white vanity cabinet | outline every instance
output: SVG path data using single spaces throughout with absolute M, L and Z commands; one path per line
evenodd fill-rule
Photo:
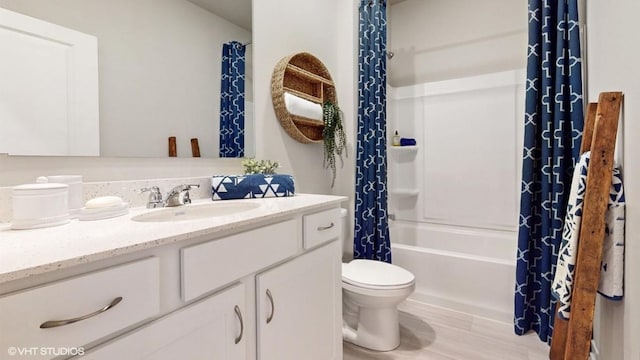
M 81 359 L 94 360 L 132 359 L 159 360 L 174 360 L 178 359 L 201 360 L 209 359 L 230 360 L 242 360 L 246 359 L 247 348 L 245 314 L 245 299 L 244 288 L 241 284 L 237 284 L 231 288 L 204 299 L 168 315 L 114 341 L 89 352 Z
M 290 200 L 295 205 L 268 216 L 261 215 L 237 225 L 225 223 L 221 233 L 204 226 L 177 235 L 156 246 L 144 246 L 139 250 L 102 259 L 100 263 L 82 263 L 58 274 L 54 272 L 25 279 L 24 285 L 18 279 L 0 288 L 0 358 L 6 355 L 10 347 L 55 347 L 70 346 L 83 349 L 82 357 L 63 356 L 58 358 L 105 360 L 110 359 L 138 360 L 210 359 L 225 360 L 342 360 L 341 265 L 341 222 L 338 204 L 343 198 L 326 196 L 318 199 L 315 205 L 297 205 L 295 198 Z M 92 317 L 52 329 L 39 329 L 40 324 L 49 320 L 65 320 L 88 315 Z M 56 356 L 28 354 L 20 359 L 50 359 Z M 118 297 L 123 297 L 115 306 L 100 311 Z

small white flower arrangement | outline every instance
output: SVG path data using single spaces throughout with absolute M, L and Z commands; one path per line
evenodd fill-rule
M 280 166 L 278 162 L 269 160 L 257 160 L 253 158 L 249 158 L 242 160 L 241 164 L 242 164 L 245 170 L 245 174 L 275 174 L 275 170 Z

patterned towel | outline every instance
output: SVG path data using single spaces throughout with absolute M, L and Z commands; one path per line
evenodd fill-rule
M 558 257 L 555 276 L 552 287 L 553 294 L 558 300 L 558 312 L 560 317 L 566 319 L 570 317 L 571 294 L 573 283 L 582 212 L 590 153 L 586 152 L 581 157 L 574 171 L 563 232 L 563 238 Z M 600 279 L 598 293 L 612 300 L 620 300 L 623 295 L 624 227 L 624 215 L 625 201 L 621 174 L 618 167 L 614 167 L 608 207 L 606 215 L 606 223 Z
M 280 197 L 293 196 L 295 192 L 294 178 L 290 175 L 275 174 L 271 175 L 261 174 L 251 174 L 247 175 L 227 176 L 212 176 L 212 200 L 244 199 L 251 198 Z

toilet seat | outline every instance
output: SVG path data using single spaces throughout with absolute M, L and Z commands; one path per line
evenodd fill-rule
M 384 262 L 372 260 L 357 259 L 342 265 L 342 281 L 353 286 L 363 288 L 375 290 L 392 290 L 406 288 L 412 286 L 415 281 L 415 276 L 410 272 L 400 267 Z

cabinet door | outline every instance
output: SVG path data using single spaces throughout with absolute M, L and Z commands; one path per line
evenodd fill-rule
M 256 277 L 257 286 L 258 360 L 321 360 L 342 359 L 341 308 L 341 278 L 340 241 L 334 241 L 327 245 L 261 274 Z
M 187 359 L 192 360 L 207 359 L 225 360 L 232 359 L 245 359 L 247 343 L 246 336 L 250 330 L 242 317 L 245 313 L 245 300 L 244 285 L 238 284 L 233 287 L 166 316 L 100 347 L 94 351 L 89 352 L 83 359 L 101 360 L 126 359 L 164 360 Z

